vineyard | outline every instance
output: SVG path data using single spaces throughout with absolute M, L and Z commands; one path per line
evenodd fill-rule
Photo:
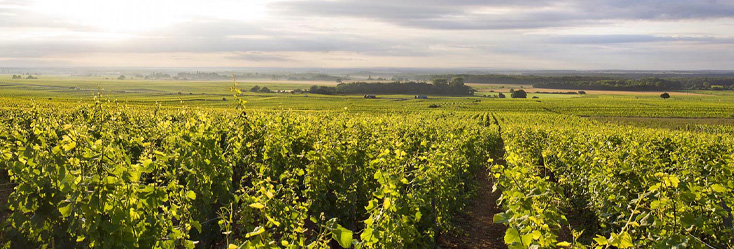
M 8 198 L 9 215 L 2 237 L 9 247 L 150 247 L 256 247 L 317 248 L 333 246 L 374 248 L 429 247 L 440 232 L 450 230 L 452 217 L 472 195 L 472 176 L 490 162 L 490 150 L 498 147 L 499 135 L 495 126 L 472 123 L 454 123 L 455 118 L 437 115 L 391 116 L 372 117 L 348 114 L 311 115 L 282 112 L 260 113 L 221 113 L 189 110 L 174 112 L 139 110 L 100 104 L 65 111 L 53 110 L 4 111 L 2 117 L 2 166 L 8 173 L 3 180 L 15 188 Z
M 734 249 L 734 0 L 546 1 L 469 0 L 377 1 L 353 0 L 71 0 L 0 0 L 0 249 L 134 249 Z
M 477 174 L 489 174 L 493 190 L 502 194 L 497 203 L 503 211 L 494 215 L 494 222 L 506 225 L 501 239 L 507 248 L 733 248 L 732 208 L 734 204 L 734 138 L 731 125 L 693 125 L 680 129 L 649 128 L 603 122 L 579 117 L 594 114 L 601 116 L 719 118 L 726 121 L 734 112 L 731 102 L 710 101 L 665 103 L 655 100 L 609 99 L 605 102 L 579 101 L 479 101 L 462 98 L 422 101 L 382 102 L 325 97 L 304 105 L 294 105 L 286 100 L 274 103 L 256 101 L 264 96 L 253 96 L 253 103 L 224 107 L 187 107 L 182 99 L 180 106 L 137 102 L 29 100 L 12 97 L 0 99 L 0 178 L 3 227 L 0 240 L 5 248 L 432 248 L 442 245 L 443 237 L 463 235 L 457 221 L 477 194 Z M 426 110 L 427 103 L 437 103 L 442 108 Z
M 532 120 L 512 115 L 506 118 L 502 136 L 505 144 L 507 165 L 492 165 L 492 172 L 497 180 L 497 187 L 503 191 L 501 201 L 506 211 L 495 216 L 495 221 L 509 225 L 504 241 L 512 248 L 567 246 L 581 248 L 730 248 L 734 243 L 731 208 L 734 204 L 734 138 L 730 133 L 711 131 L 705 133 L 622 127 L 605 127 L 574 117 L 537 115 Z

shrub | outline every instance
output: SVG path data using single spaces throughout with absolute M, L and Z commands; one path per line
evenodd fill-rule
M 515 90 L 517 91 L 513 91 L 511 95 L 511 98 L 527 98 L 527 93 L 523 90 Z

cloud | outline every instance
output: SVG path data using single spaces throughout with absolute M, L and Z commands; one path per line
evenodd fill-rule
M 276 62 L 293 61 L 289 57 L 280 55 L 270 54 L 265 53 L 257 51 L 253 51 L 255 52 L 248 52 L 240 54 L 233 56 L 229 56 L 228 58 L 236 60 L 252 61 L 256 62 L 265 61 L 278 61 Z
M 367 60 L 357 57 L 327 57 L 323 59 L 325 60 L 332 61 L 338 61 L 342 62 L 347 61 L 365 61 Z
M 38 14 L 26 8 L 22 8 L 24 5 L 6 2 L 0 2 L 0 20 L 1 18 L 0 27 L 10 28 L 9 27 L 15 28 L 32 27 L 40 28 L 38 27 L 65 27 L 67 24 L 50 21 L 48 17 L 44 15 Z
M 122 38 L 102 39 L 95 39 L 84 36 L 94 36 L 94 33 L 67 32 L 42 39 L 25 40 L 17 39 L 0 39 L 0 57 L 35 57 L 56 54 L 85 53 L 125 53 L 160 53 L 189 52 L 200 53 L 223 52 L 317 52 L 348 51 L 374 55 L 391 55 L 395 56 L 425 54 L 396 40 L 367 37 L 359 35 L 324 33 L 306 33 L 295 31 L 270 30 L 262 27 L 277 25 L 264 23 L 257 24 L 227 20 L 218 20 L 209 19 L 182 23 L 174 26 L 133 35 Z
M 734 43 L 734 39 L 730 38 L 721 38 L 706 36 L 672 36 L 650 35 L 610 34 L 612 35 L 577 35 L 555 36 L 550 37 L 548 40 L 552 42 L 566 44 L 606 44 L 629 43 L 669 42 L 690 42 L 713 43 Z
M 268 0 L 216 0 L 216 7 L 199 8 L 201 1 L 184 1 L 172 6 L 159 1 L 149 10 L 135 13 L 149 18 L 126 27 L 135 15 L 124 15 L 137 7 L 128 1 L 108 0 L 122 9 L 109 8 L 106 3 L 94 5 L 107 10 L 83 17 L 84 10 L 76 7 L 86 4 L 81 0 L 74 6 L 59 10 L 42 2 L 11 0 L 0 0 L 0 64 L 5 65 L 38 63 L 43 66 L 63 60 L 96 65 L 93 61 L 110 54 L 110 65 L 125 58 L 125 64 L 133 64 L 137 61 L 161 59 L 155 66 L 170 62 L 179 63 L 208 63 L 254 65 L 299 65 L 308 63 L 340 66 L 345 65 L 356 66 L 360 65 L 435 66 L 455 67 L 460 66 L 543 67 L 618 68 L 630 66 L 647 68 L 660 66 L 684 68 L 688 65 L 704 65 L 708 63 L 713 67 L 733 67 L 732 61 L 723 58 L 734 53 L 731 45 L 734 41 L 734 2 L 719 0 L 561 0 L 557 1 L 537 0 L 413 0 L 391 1 L 341 0 L 277 0 L 263 5 L 262 12 L 246 10 L 243 6 Z M 693 56 L 703 50 L 717 61 Z M 146 15 L 157 11 L 173 11 L 155 18 Z M 220 6 L 239 6 L 225 11 Z M 47 6 L 43 11 L 36 11 L 37 6 Z M 161 22 L 146 26 L 148 20 Z M 687 60 L 669 61 L 670 57 Z
M 81 31 L 85 32 L 98 30 L 98 28 L 93 27 L 93 26 L 55 17 L 47 14 L 40 13 L 34 10 L 31 2 L 27 1 L 14 1 L 0 1 L 0 29 L 4 28 L 19 29 L 58 29 L 72 31 Z
M 734 17 L 734 2 L 718 0 L 695 1 L 691 0 L 586 0 L 544 1 L 491 1 L 460 0 L 454 1 L 437 0 L 421 1 L 417 0 L 389 1 L 349 0 L 335 1 L 318 0 L 320 1 L 295 1 L 274 3 L 273 9 L 280 9 L 290 15 L 314 16 L 352 17 L 372 19 L 397 25 L 431 29 L 485 30 L 500 29 L 527 29 L 572 26 L 600 23 L 610 23 L 616 20 L 674 20 L 728 18 Z

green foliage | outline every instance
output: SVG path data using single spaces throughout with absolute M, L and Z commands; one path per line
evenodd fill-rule
M 445 79 L 436 79 L 433 84 L 417 82 L 402 82 L 396 81 L 394 82 L 380 83 L 354 82 L 350 83 L 342 83 L 336 86 L 332 91 L 343 94 L 404 94 L 409 95 L 422 94 L 439 95 L 462 96 L 471 96 L 476 91 L 471 87 L 464 85 L 463 80 L 459 78 L 457 79 L 452 79 L 451 84 Z
M 34 108 L 27 110 L 2 111 L 0 141 L 1 166 L 6 169 L 15 188 L 8 201 L 10 215 L 5 223 L 3 242 L 5 247 L 176 248 L 210 247 L 220 245 L 238 248 L 282 247 L 287 248 L 320 248 L 333 246 L 371 248 L 434 247 L 437 235 L 453 230 L 452 220 L 472 195 L 474 174 L 487 164 L 490 150 L 497 150 L 499 137 L 495 125 L 455 122 L 464 117 L 447 114 L 417 115 L 374 115 L 344 113 L 308 114 L 293 112 L 260 112 L 197 110 L 166 111 L 161 109 L 134 108 L 115 104 L 97 103 L 66 110 Z
M 235 84 L 233 92 L 237 108 L 178 108 L 169 103 L 154 106 L 98 101 L 91 106 L 72 102 L 33 102 L 19 98 L 0 98 L 0 183 L 12 186 L 0 240 L 5 247 L 120 248 L 188 248 L 195 247 L 263 248 L 344 247 L 367 248 L 433 248 L 441 235 L 458 232 L 454 220 L 471 198 L 476 184 L 474 176 L 490 164 L 503 211 L 494 217 L 495 222 L 508 224 L 502 238 L 510 248 L 705 248 L 723 248 L 734 243 L 731 224 L 734 154 L 731 126 L 721 125 L 696 125 L 677 131 L 610 125 L 563 114 L 613 116 L 730 117 L 731 103 L 716 99 L 663 101 L 652 95 L 641 99 L 593 96 L 544 102 L 494 99 L 475 103 L 473 98 L 440 97 L 427 100 L 372 100 L 367 104 L 359 98 L 319 96 L 305 104 L 302 97 L 242 96 Z M 269 110 L 281 103 L 294 111 Z M 426 109 L 427 105 L 442 106 L 437 109 Z
M 511 98 L 527 98 L 527 93 L 523 90 L 519 90 L 515 91 L 511 91 Z
M 444 78 L 436 78 L 432 80 L 432 84 L 437 87 L 444 87 L 448 86 L 448 80 Z
M 461 88 L 465 86 L 465 82 L 463 77 L 453 77 L 450 82 L 450 86 L 454 88 Z
M 722 248 L 734 242 L 734 234 L 731 228 L 731 207 L 734 203 L 732 192 L 734 173 L 734 140 L 726 133 L 710 134 L 601 126 L 581 119 L 556 115 L 543 117 L 538 115 L 531 118 L 518 116 L 504 122 L 503 135 L 507 151 L 507 166 L 495 165 L 492 171 L 503 194 L 500 200 L 506 211 L 497 215 L 494 220 L 509 225 L 505 239 L 508 245 L 526 247 L 535 245 L 546 248 L 555 246 L 565 228 L 578 232 L 585 231 L 587 239 L 567 241 L 573 247 L 618 248 L 666 248 L 679 247 L 702 248 Z M 585 226 L 570 223 L 565 214 L 570 213 L 589 212 L 591 217 L 584 220 Z

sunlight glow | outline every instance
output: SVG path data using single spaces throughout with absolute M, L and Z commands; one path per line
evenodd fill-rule
M 46 0 L 39 0 L 32 5 L 34 10 L 59 18 L 58 22 L 67 23 L 83 28 L 99 29 L 104 32 L 143 32 L 162 28 L 179 23 L 199 19 L 221 19 L 241 21 L 252 21 L 264 18 L 266 14 L 266 1 L 259 0 L 239 1 L 228 1 L 218 0 L 208 1 L 204 4 L 193 1 L 155 0 L 113 0 L 109 1 L 87 0 L 62 1 Z

